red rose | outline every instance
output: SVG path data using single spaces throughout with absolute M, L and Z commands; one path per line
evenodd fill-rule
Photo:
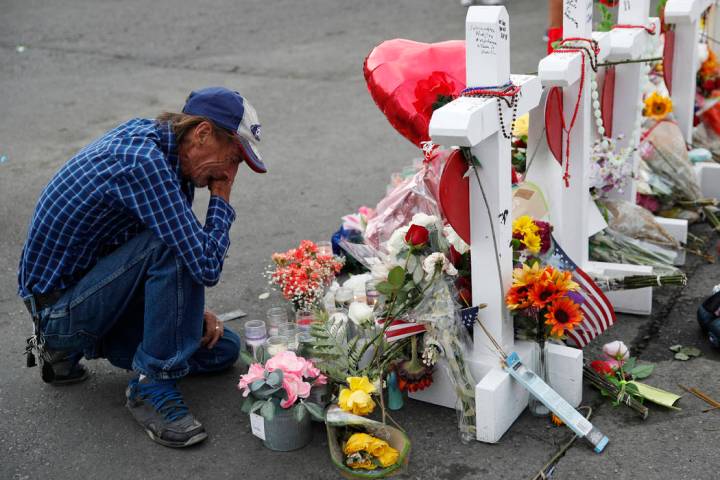
M 601 4 L 602 4 L 608 7 L 614 7 L 618 5 L 619 1 L 620 0 L 599 0 Z
M 615 372 L 608 362 L 600 360 L 595 360 L 597 361 L 592 361 L 590 365 L 593 370 L 602 375 L 611 375 Z
M 418 247 L 423 245 L 427 243 L 429 238 L 429 232 L 427 228 L 418 225 L 412 224 L 409 229 L 405 237 L 405 242 L 409 245 L 414 247 Z
M 708 79 L 703 82 L 703 86 L 704 90 L 709 92 L 713 90 L 715 87 L 715 80 L 713 79 Z

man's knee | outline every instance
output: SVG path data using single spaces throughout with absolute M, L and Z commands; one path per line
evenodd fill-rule
M 220 363 L 224 365 L 230 366 L 236 362 L 238 358 L 241 345 L 241 341 L 239 335 L 229 328 L 225 328 L 224 333 L 215 346 L 213 350 L 217 349 L 216 355 L 221 359 Z

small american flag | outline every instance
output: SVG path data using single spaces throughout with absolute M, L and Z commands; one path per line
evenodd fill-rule
M 415 335 L 423 333 L 426 331 L 424 324 L 397 319 L 393 319 L 390 325 L 385 332 L 385 338 L 387 342 L 392 342 Z M 378 320 L 378 325 L 383 326 L 383 320 Z
M 602 291 L 590 276 L 575 264 L 562 249 L 553 237 L 554 250 L 553 255 L 559 262 L 560 269 L 572 272 L 572 280 L 579 284 L 580 289 L 573 293 L 573 300 L 579 304 L 584 316 L 583 322 L 572 330 L 567 331 L 568 341 L 574 343 L 577 347 L 582 348 L 615 323 L 616 319 L 615 312 L 610 302 Z

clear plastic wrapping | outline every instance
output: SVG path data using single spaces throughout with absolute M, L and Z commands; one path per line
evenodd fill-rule
M 655 219 L 655 217 L 646 209 L 636 204 L 620 200 L 612 200 L 606 199 L 598 201 L 599 205 L 606 211 L 608 226 L 618 232 L 633 238 L 650 242 L 657 245 L 670 249 L 679 250 L 681 247 L 677 240 L 670 235 Z

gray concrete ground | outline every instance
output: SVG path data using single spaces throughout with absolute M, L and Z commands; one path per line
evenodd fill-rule
M 234 388 L 240 368 L 217 376 L 189 378 L 181 384 L 187 400 L 212 435 L 206 443 L 185 451 L 170 450 L 151 442 L 125 411 L 123 391 L 130 375 L 101 361 L 88 362 L 95 376 L 83 385 L 55 389 L 41 383 L 38 370 L 26 370 L 21 352 L 29 326 L 23 306 L 16 296 L 16 265 L 34 203 L 42 187 L 65 160 L 91 139 L 128 118 L 179 109 L 190 89 L 211 85 L 226 85 L 247 94 L 260 113 L 265 133 L 263 151 L 271 172 L 262 178 L 242 168 L 232 200 L 238 214 L 222 282 L 208 292 L 208 304 L 218 312 L 241 307 L 257 317 L 269 306 L 257 298 L 266 289 L 261 274 L 273 251 L 286 249 L 302 238 L 325 239 L 337 226 L 340 216 L 364 204 L 373 205 L 382 195 L 390 175 L 419 152 L 396 133 L 371 101 L 362 78 L 362 61 L 372 47 L 384 40 L 399 37 L 430 42 L 463 37 L 464 9 L 454 0 L 337 1 L 327 0 L 181 1 L 3 0 L 0 12 L 0 154 L 9 158 L 0 168 L 0 479 L 130 478 L 337 478 L 328 458 L 323 429 L 316 425 L 314 442 L 303 450 L 285 454 L 269 452 L 250 434 L 247 417 L 239 411 L 240 396 Z M 643 423 L 626 410 L 599 401 L 596 393 L 586 390 L 585 402 L 596 407 L 593 422 L 612 439 L 606 453 L 597 456 L 580 441 L 558 465 L 554 478 L 718 479 L 717 452 L 720 412 L 700 413 L 705 405 L 693 397 L 683 397 L 681 413 L 651 407 L 651 417 Z M 523 415 L 497 445 L 458 443 L 454 411 L 411 401 L 396 417 L 414 440 L 408 479 L 530 478 L 568 436 L 567 430 L 551 427 L 544 421 Z M 690 286 L 657 294 L 653 317 L 624 316 L 604 338 L 626 340 L 646 360 L 658 363 L 650 383 L 678 392 L 677 381 L 697 387 L 720 399 L 719 353 L 709 350 L 694 321 L 694 307 L 719 279 L 717 266 L 690 262 Z M 513 0 L 509 2 L 514 71 L 533 71 L 544 49 L 541 37 L 545 21 L 545 1 Z M 687 363 L 673 362 L 667 347 L 676 343 L 699 346 L 706 355 Z M 197 197 L 197 212 L 202 217 L 207 194 Z M 598 353 L 598 345 L 588 349 L 588 357 Z

